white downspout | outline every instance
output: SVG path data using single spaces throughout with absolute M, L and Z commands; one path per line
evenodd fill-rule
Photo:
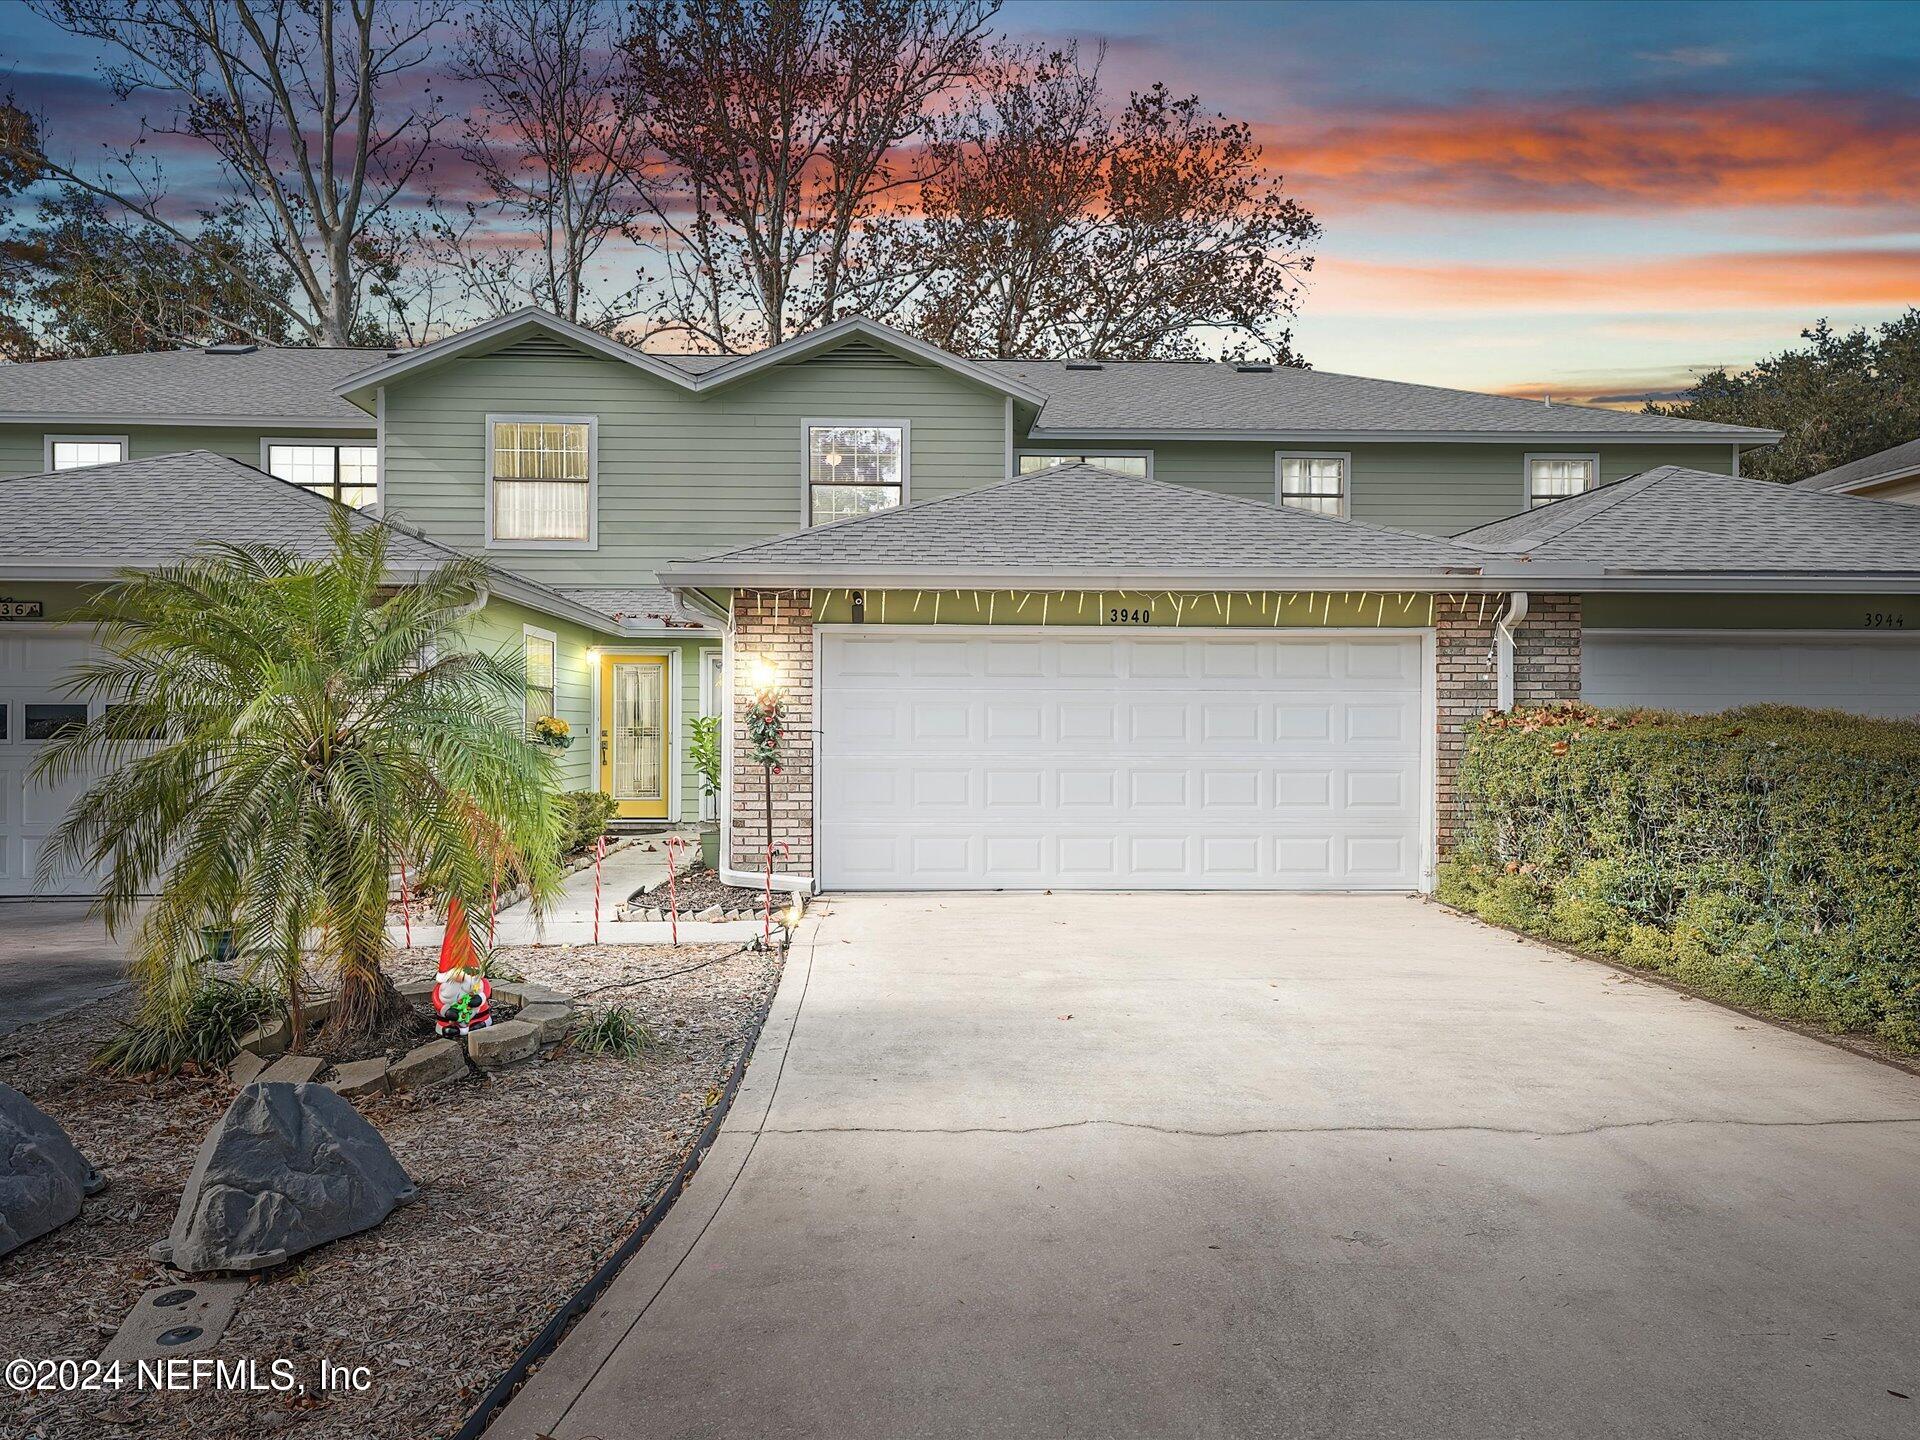
M 1502 711 L 1510 710 L 1515 702 L 1514 660 L 1515 652 L 1514 628 L 1526 619 L 1530 600 L 1526 592 L 1511 592 L 1504 611 L 1495 621 L 1496 679 L 1496 708 Z

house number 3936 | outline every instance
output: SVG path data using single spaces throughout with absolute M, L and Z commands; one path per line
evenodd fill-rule
M 1108 623 L 1117 624 L 1143 625 L 1151 623 L 1152 612 L 1150 607 L 1134 608 L 1110 607 L 1108 614 Z
M 1863 621 L 1863 628 L 1878 629 L 1905 629 L 1905 618 L 1903 612 L 1888 612 L 1875 611 L 1867 612 Z

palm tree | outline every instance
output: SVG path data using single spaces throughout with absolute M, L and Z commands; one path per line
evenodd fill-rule
M 558 812 L 552 754 L 523 737 L 524 662 L 462 645 L 457 631 L 488 583 L 482 563 L 458 558 L 404 586 L 389 582 L 385 526 L 353 527 L 344 509 L 332 518 L 332 554 L 314 561 L 274 546 L 221 546 L 171 568 L 124 573 L 77 617 L 95 625 L 104 655 L 76 670 L 72 693 L 108 702 L 102 713 L 51 745 L 35 769 L 46 781 L 96 774 L 41 859 L 41 876 L 79 864 L 105 869 L 99 912 L 116 935 L 138 917 L 130 955 L 148 1019 L 180 1016 L 203 982 L 202 931 L 232 929 L 239 954 L 282 984 L 298 1020 L 302 976 L 315 967 L 338 978 L 328 1044 L 385 1026 L 405 1005 L 382 970 L 391 874 L 403 856 L 427 888 L 461 899 L 469 915 L 485 914 L 489 892 L 503 873 L 528 879 L 538 906 L 557 886 Z

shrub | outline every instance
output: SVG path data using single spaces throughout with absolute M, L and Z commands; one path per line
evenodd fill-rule
M 1770 1013 L 1873 1036 L 1892 1047 L 1920 1051 L 1920 724 L 1766 705 L 1705 717 L 1558 706 L 1488 716 L 1472 728 L 1458 783 L 1466 814 L 1462 836 L 1439 874 L 1439 897 L 1484 918 L 1673 976 L 1707 994 Z
M 718 796 L 722 790 L 721 766 L 722 762 L 720 719 L 716 716 L 693 717 L 689 724 L 689 758 L 699 778 L 703 796 Z
M 610 795 L 602 791 L 565 792 L 561 798 L 561 830 L 559 856 L 564 858 L 587 848 L 603 834 L 616 809 L 616 803 Z
M 609 1055 L 626 1060 L 636 1059 L 655 1042 L 653 1036 L 630 1007 L 617 1004 L 582 1019 L 576 1026 L 573 1033 L 574 1044 L 584 1053 Z
M 262 1020 L 284 1009 L 274 989 L 253 983 L 213 978 L 192 997 L 178 1018 L 141 1018 L 123 1028 L 94 1056 L 93 1068 L 120 1076 L 176 1072 L 191 1064 L 208 1071 L 223 1068 L 237 1053 L 241 1036 Z

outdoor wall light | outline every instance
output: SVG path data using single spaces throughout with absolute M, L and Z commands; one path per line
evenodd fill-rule
M 747 677 L 750 687 L 757 692 L 777 689 L 779 685 L 778 671 L 772 662 L 762 655 L 754 655 L 748 659 L 746 667 Z

